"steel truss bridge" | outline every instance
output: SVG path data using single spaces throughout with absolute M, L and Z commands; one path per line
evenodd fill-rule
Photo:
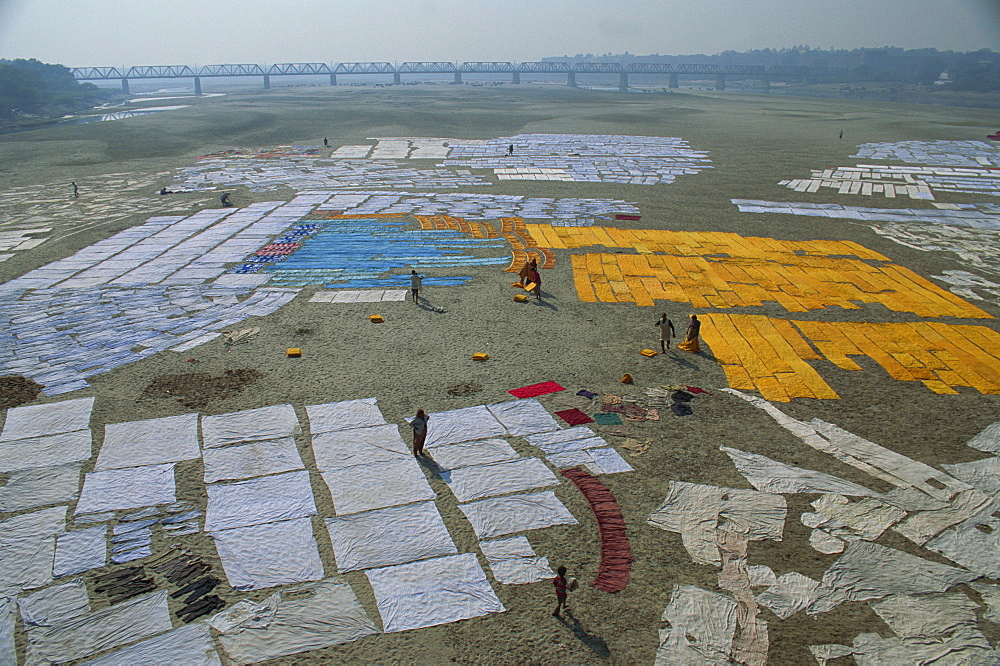
M 565 76 L 569 86 L 575 87 L 577 75 L 619 75 L 619 90 L 628 91 L 630 75 L 666 77 L 669 88 L 679 88 L 679 76 L 716 77 L 716 89 L 725 90 L 727 78 L 750 78 L 759 80 L 764 88 L 769 87 L 772 79 L 803 80 L 819 77 L 847 75 L 848 70 L 843 68 L 774 66 L 684 64 L 599 62 L 572 63 L 556 61 L 516 62 L 465 62 L 460 64 L 446 61 L 430 62 L 407 61 L 397 65 L 387 62 L 304 63 L 248 64 L 225 64 L 194 67 L 183 65 L 162 65 L 125 67 L 79 67 L 70 70 L 77 81 L 119 80 L 124 91 L 129 92 L 129 80 L 190 78 L 194 80 L 196 94 L 202 94 L 202 78 L 241 77 L 258 77 L 263 79 L 263 88 L 269 89 L 271 76 L 328 76 L 331 85 L 337 85 L 338 76 L 367 75 L 391 75 L 393 84 L 401 84 L 403 75 L 451 75 L 455 83 L 463 83 L 463 76 L 481 74 L 501 74 L 510 76 L 512 83 L 520 83 L 522 75 L 552 74 Z

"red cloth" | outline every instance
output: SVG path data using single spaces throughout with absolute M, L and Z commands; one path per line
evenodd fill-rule
M 629 580 L 632 560 L 632 552 L 625 528 L 625 522 L 619 506 L 611 491 L 599 479 L 578 467 L 562 470 L 562 475 L 571 480 L 580 490 L 591 507 L 598 525 L 601 545 L 601 560 L 596 578 L 591 584 L 608 593 L 618 592 L 625 588 Z
M 527 398 L 534 397 L 550 393 L 567 390 L 556 382 L 548 381 L 519 388 L 507 391 L 511 394 L 519 398 Z
M 637 221 L 641 220 L 641 216 L 637 215 L 617 214 L 614 217 L 615 220 Z
M 701 388 L 694 386 L 686 386 L 687 391 L 694 394 L 702 394 L 711 395 L 709 392 Z
M 593 423 L 594 421 L 590 416 L 578 409 L 574 408 L 555 412 L 556 415 L 570 425 L 579 425 L 589 423 Z

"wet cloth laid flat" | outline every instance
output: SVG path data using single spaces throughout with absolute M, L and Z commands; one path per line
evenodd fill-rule
M 454 554 L 458 552 L 433 502 L 420 502 L 415 504 L 379 509 L 326 520 L 339 573 L 369 568 L 389 566 L 426 558 Z
M 74 617 L 46 627 L 27 627 L 27 663 L 70 662 L 112 648 L 149 637 L 172 629 L 166 591 L 155 591 L 103 609 Z
M 571 426 L 594 422 L 594 419 L 579 409 L 573 408 L 555 412 L 556 415 Z
M 719 448 L 730 457 L 739 471 L 757 490 L 775 493 L 834 493 L 852 496 L 874 497 L 879 494 L 863 486 L 823 473 L 787 465 L 761 455 L 749 453 L 723 446 Z
M 436 499 L 436 494 L 429 484 L 414 456 L 411 454 L 399 460 L 356 465 L 322 472 L 322 477 L 330 491 L 337 516 L 374 509 L 406 504 L 413 502 Z
M 478 538 L 484 539 L 562 524 L 574 524 L 578 522 L 569 511 L 556 497 L 553 491 L 542 492 L 487 499 L 459 505 L 460 509 L 472 525 Z
M 312 447 L 318 469 L 325 471 L 367 463 L 395 461 L 412 458 L 412 453 L 408 444 L 400 437 L 398 425 L 390 424 L 352 429 L 345 429 L 317 434 L 312 436 Z
M 71 432 L 0 442 L 0 472 L 6 472 L 44 467 L 51 467 L 71 462 L 78 462 L 88 460 L 92 457 L 92 435 L 89 429 Z
M 53 576 L 59 577 L 77 574 L 96 568 L 105 566 L 107 560 L 106 549 L 107 525 L 98 525 L 93 527 L 70 531 L 58 536 L 56 543 L 53 568 Z
M 596 435 L 589 427 L 579 426 L 566 429 L 544 433 L 525 436 L 529 443 L 543 450 L 546 454 L 559 453 L 587 448 L 595 448 L 607 446 L 608 442 Z
M 429 414 L 426 444 L 428 448 L 442 445 L 495 437 L 506 434 L 506 429 L 484 405 L 471 407 Z M 408 423 L 413 418 L 407 418 Z
M 87 514 L 119 509 L 129 509 L 176 502 L 175 492 L 174 463 L 139 467 L 110 470 L 86 474 L 79 501 L 75 510 L 75 515 Z
M 17 601 L 22 619 L 27 625 L 42 626 L 48 626 L 91 611 L 90 604 L 85 583 L 82 579 L 76 579 L 59 585 L 55 585 L 34 593 L 21 597 Z
M 512 460 L 521 456 L 504 439 L 489 439 L 435 447 L 432 454 L 433 461 L 441 470 L 453 470 L 458 468 Z
M 19 515 L 0 522 L 0 592 L 0 596 L 12 596 L 23 590 L 41 587 L 51 582 L 53 578 L 53 561 L 57 534 L 64 532 L 67 507 L 61 506 Z
M 207 624 L 197 623 L 181 627 L 93 660 L 83 662 L 80 666 L 134 666 L 138 664 L 176 664 L 186 666 L 221 666 L 221 660 L 213 644 L 211 633 Z
M 438 625 L 506 610 L 493 591 L 474 552 L 455 555 L 365 571 L 374 593 L 385 632 L 395 632 Z
M 593 421 L 600 425 L 621 425 L 622 423 L 620 416 L 616 413 L 598 413 L 593 416 Z
M 537 400 L 531 399 L 526 399 L 488 405 L 488 409 L 507 430 L 510 435 L 521 436 L 534 433 L 558 430 L 560 426 Z
M 246 441 L 269 440 L 291 437 L 299 433 L 300 429 L 294 409 L 291 405 L 284 404 L 211 416 L 202 416 L 202 434 L 204 446 L 210 448 Z
M 204 481 L 208 483 L 225 480 L 236 480 L 285 472 L 304 468 L 294 438 L 289 437 L 284 439 L 259 441 L 241 445 L 206 449 L 203 454 L 204 468 Z
M 317 514 L 307 471 L 296 471 L 224 484 L 207 485 L 208 502 L 204 530 L 209 532 L 304 517 Z
M 565 388 L 555 382 L 549 381 L 522 387 L 517 389 L 509 390 L 508 392 L 518 398 L 529 398 L 565 390 Z
M 268 523 L 233 529 L 221 530 L 210 534 L 213 538 L 230 586 L 237 589 L 257 589 L 292 583 L 319 580 L 325 575 L 312 529 L 312 519 L 306 517 L 298 519 Z
M 13 512 L 42 506 L 70 502 L 79 494 L 81 463 L 75 462 L 63 465 L 13 472 L 4 486 L 0 487 L 0 512 Z
M 311 405 L 306 407 L 312 435 L 339 430 L 362 428 L 372 426 L 384 425 L 386 421 L 378 407 L 376 397 L 315 405 Z
M 539 458 L 526 457 L 503 462 L 465 467 L 450 471 L 441 472 L 441 476 L 460 502 L 464 502 L 487 497 L 559 484 L 559 480 Z
M 660 630 L 660 643 L 654 663 L 658 666 L 677 664 L 728 664 L 736 626 L 737 604 L 731 597 L 692 586 L 675 585 L 670 600 L 662 616 L 662 620 L 670 623 L 670 628 Z
M 105 425 L 105 434 L 95 467 L 95 471 L 175 462 L 199 458 L 202 454 L 197 440 L 198 428 L 198 413 L 192 413 L 175 416 Z
M 502 584 L 523 584 L 553 579 L 555 575 L 546 557 L 537 557 L 525 536 L 519 536 L 480 542 L 480 548 L 486 557 L 495 579 Z
M 15 639 L 16 616 L 15 615 L 16 601 L 12 598 L 0 599 L 0 662 L 5 664 L 16 665 L 18 661 Z
M 3 428 L 0 432 L 0 441 L 19 440 L 82 430 L 89 428 L 90 416 L 95 398 L 91 397 L 39 405 L 34 405 L 10 408 L 7 412 Z
M 245 628 L 235 633 L 226 633 L 218 638 L 227 655 L 237 663 L 247 664 L 346 643 L 379 633 L 348 583 L 336 578 L 332 578 L 287 589 L 283 591 L 272 618 L 265 626 Z
M 547 455 L 546 459 L 557 468 L 562 469 L 582 465 L 594 474 L 603 474 L 635 471 L 613 448 L 607 447 L 605 448 L 590 448 Z

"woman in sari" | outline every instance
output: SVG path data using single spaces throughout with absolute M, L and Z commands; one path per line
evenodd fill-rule
M 690 322 L 687 331 L 686 339 L 677 346 L 681 349 L 693 353 L 699 353 L 700 349 L 699 336 L 701 323 L 695 314 L 690 314 Z

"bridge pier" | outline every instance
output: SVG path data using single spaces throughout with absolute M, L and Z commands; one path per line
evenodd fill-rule
M 575 72 L 567 72 L 567 84 L 569 87 L 576 88 L 577 84 L 575 74 Z
M 629 87 L 628 78 L 628 74 L 624 72 L 620 73 L 619 90 L 622 92 L 627 92 Z
M 121 81 L 122 91 L 126 94 L 130 94 L 128 78 L 122 78 Z
M 201 81 L 200 77 L 195 76 L 194 79 L 194 87 L 195 95 L 203 95 L 202 90 Z
M 399 72 L 394 72 L 393 77 L 393 84 L 396 85 L 400 85 L 401 83 L 401 77 Z
M 269 75 L 264 74 L 263 79 L 263 87 L 265 90 L 269 90 L 271 88 L 270 79 Z
M 336 86 L 337 84 L 337 78 L 335 73 L 331 73 L 329 76 L 330 80 L 330 85 L 332 86 Z
M 668 88 L 675 89 L 679 88 L 679 81 L 677 73 L 670 73 L 669 76 Z
M 457 84 L 461 84 L 462 82 L 462 75 L 460 71 L 456 71 L 454 74 L 454 83 Z
M 726 80 L 724 74 L 719 74 L 717 77 L 716 90 L 726 90 Z
M 512 83 L 515 84 L 520 84 L 520 73 L 516 71 L 512 73 Z

